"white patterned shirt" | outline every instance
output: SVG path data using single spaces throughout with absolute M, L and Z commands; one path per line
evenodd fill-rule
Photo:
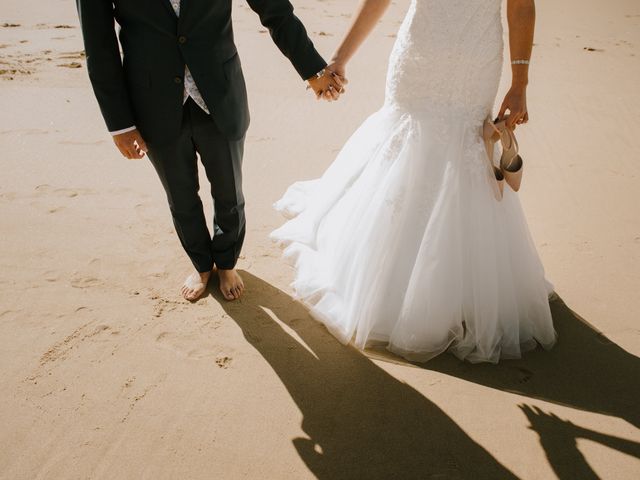
M 190 96 L 198 106 L 208 114 L 211 113 L 210 112 L 189 70 L 188 66 L 185 66 L 184 83 L 184 90 L 183 105 Z M 170 0 L 172 6 L 176 14 L 179 18 L 181 0 Z M 122 130 L 110 132 L 113 136 L 128 132 L 136 129 L 136 125 Z

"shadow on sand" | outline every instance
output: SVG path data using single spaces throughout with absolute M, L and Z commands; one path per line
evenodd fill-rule
M 360 352 L 337 342 L 322 325 L 311 318 L 305 307 L 280 290 L 247 272 L 242 272 L 249 293 L 239 302 L 221 302 L 227 313 L 241 328 L 245 337 L 260 353 L 276 372 L 303 414 L 302 428 L 308 437 L 293 440 L 296 449 L 311 471 L 320 479 L 416 479 L 439 478 L 508 479 L 517 477 L 472 439 L 437 406 L 411 387 L 388 374 Z M 639 427 L 640 417 L 637 400 L 640 396 L 640 360 L 617 346 L 567 307 L 563 300 L 557 299 L 550 305 L 560 342 L 550 351 L 532 351 L 520 360 L 501 361 L 498 365 L 466 363 L 447 353 L 418 366 L 489 387 L 583 410 L 619 417 Z M 560 479 L 598 478 L 578 449 L 576 439 L 586 438 L 640 459 L 640 444 L 585 429 L 531 406 L 520 405 L 538 436 L 551 465 Z M 406 364 L 389 354 L 371 351 L 368 355 Z M 274 318 L 291 328 L 308 348 L 292 337 Z
M 526 354 L 523 359 L 503 361 L 496 365 L 480 364 L 474 365 L 460 361 L 450 355 L 443 355 L 419 366 L 489 387 L 586 411 L 618 417 L 640 428 L 640 359 L 619 347 L 568 307 L 559 297 L 550 303 L 552 314 L 559 337 L 558 344 L 550 351 L 537 350 Z M 560 479 L 599 479 L 577 447 L 577 439 L 587 439 L 640 459 L 640 444 L 629 440 L 611 436 L 577 426 L 552 414 L 527 405 L 521 405 L 521 409 L 528 419 L 532 429 L 538 433 L 543 448 L 551 466 Z
M 400 479 L 404 480 L 437 478 L 448 479 L 512 479 L 517 477 L 472 439 L 436 405 L 408 385 L 394 378 L 357 350 L 341 345 L 317 322 L 311 318 L 305 308 L 285 293 L 247 272 L 241 272 L 249 293 L 239 302 L 221 302 L 229 316 L 238 324 L 248 342 L 262 355 L 282 381 L 303 415 L 302 428 L 308 437 L 293 439 L 295 448 L 313 474 L 321 480 L 360 479 Z M 274 317 L 294 331 L 305 345 L 299 342 L 276 321 Z
M 538 433 L 541 445 L 544 450 L 550 465 L 560 480 L 596 480 L 600 478 L 590 466 L 587 460 L 578 448 L 577 439 L 589 440 L 636 458 L 640 458 L 640 444 L 630 440 L 605 434 L 581 427 L 562 419 L 551 413 L 547 413 L 536 407 L 521 405 L 520 407 L 531 423 L 531 429 Z
M 426 369 L 440 372 L 489 387 L 511 392 L 521 395 L 583 410 L 619 417 L 640 429 L 640 410 L 638 402 L 640 395 L 640 359 L 624 350 L 609 340 L 601 333 L 569 308 L 561 299 L 557 298 L 551 304 L 552 315 L 559 338 L 557 345 L 550 351 L 538 350 L 525 354 L 523 359 L 503 361 L 496 365 L 484 364 L 474 365 L 460 361 L 451 355 L 442 355 L 422 365 Z

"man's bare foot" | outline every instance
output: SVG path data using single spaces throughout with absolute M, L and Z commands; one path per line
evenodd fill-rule
M 202 272 L 204 273 L 194 272 L 186 278 L 184 283 L 181 289 L 181 293 L 186 300 L 190 301 L 194 301 L 200 298 L 205 291 L 211 274 L 211 272 Z
M 240 298 L 244 290 L 244 284 L 240 276 L 235 269 L 227 270 L 217 269 L 220 281 L 220 289 L 225 299 L 231 301 Z

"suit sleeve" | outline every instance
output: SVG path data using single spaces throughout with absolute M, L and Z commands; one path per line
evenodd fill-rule
M 326 63 L 317 51 L 308 36 L 304 24 L 293 14 L 293 7 L 288 0 L 247 0 L 251 8 L 259 15 L 261 23 L 268 29 L 273 40 L 284 55 L 289 59 L 300 76 L 305 80 L 311 77 L 326 67 Z
M 126 85 L 118 41 L 116 35 L 112 0 L 76 0 L 85 47 L 87 67 L 90 80 L 103 116 L 109 131 L 117 131 L 131 127 L 135 122 Z

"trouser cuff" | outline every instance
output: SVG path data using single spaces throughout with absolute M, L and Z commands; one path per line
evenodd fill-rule
M 218 269 L 227 270 L 234 269 L 237 263 L 237 256 L 233 252 L 229 252 L 229 253 L 214 255 L 214 263 Z

